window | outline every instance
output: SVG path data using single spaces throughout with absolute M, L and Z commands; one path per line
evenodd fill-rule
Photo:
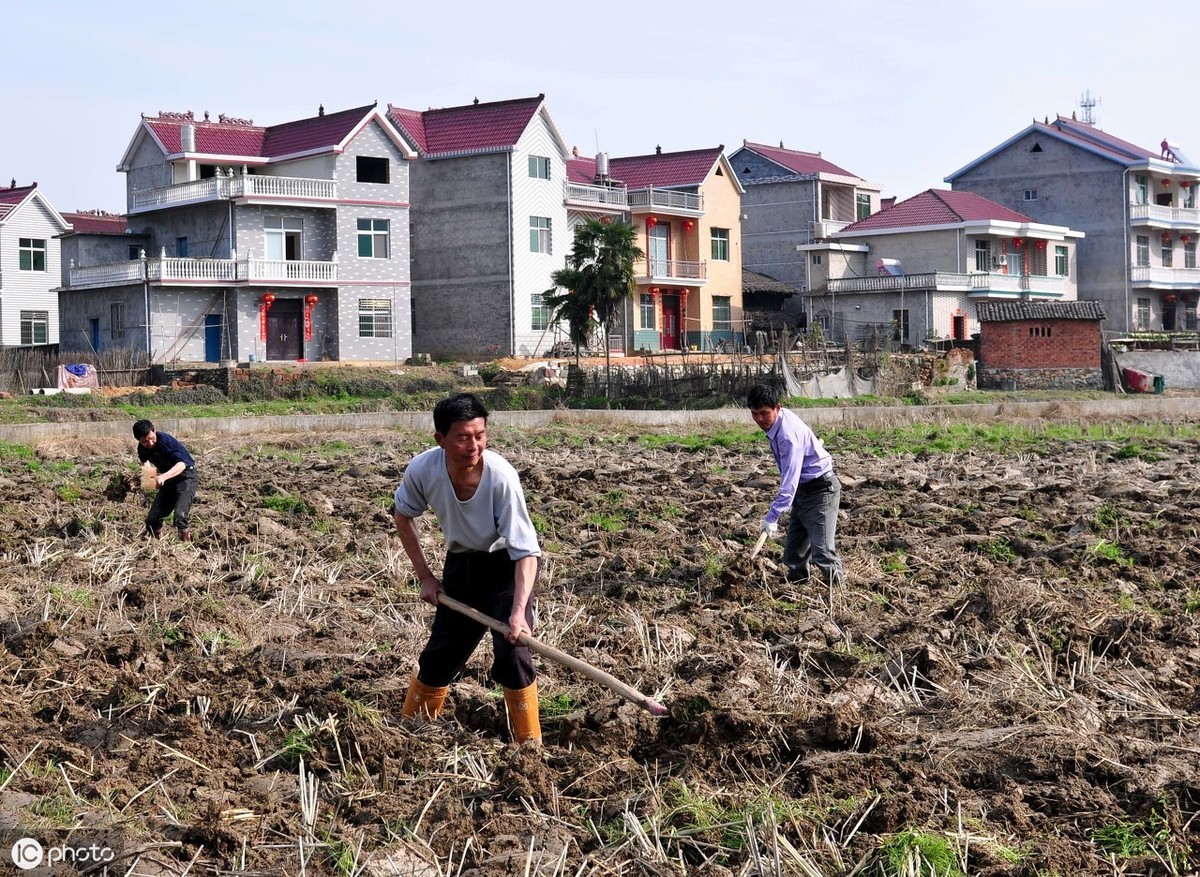
M 1136 238 L 1136 265 L 1144 267 L 1149 265 L 1149 236 L 1138 235 Z
M 861 220 L 871 216 L 871 202 L 870 195 L 865 193 L 856 194 L 856 220 Z
M 549 157 L 535 156 L 529 156 L 528 161 L 528 177 L 550 180 L 550 161 Z
M 265 258 L 269 260 L 296 260 L 300 258 L 303 223 L 301 218 L 269 217 L 264 220 Z
M 48 343 L 48 311 L 22 311 L 20 313 L 20 344 L 25 345 L 44 344 Z
M 180 258 L 187 258 L 189 254 L 188 239 L 186 236 L 181 236 L 176 238 L 176 256 Z
M 810 254 L 810 263 L 815 266 L 818 266 L 822 264 L 822 258 L 820 253 L 814 252 Z
M 537 253 L 551 253 L 551 219 L 547 217 L 530 216 L 530 251 Z
M 392 302 L 387 299 L 360 299 L 358 307 L 359 321 L 359 338 L 392 338 Z
M 390 161 L 386 158 L 359 156 L 356 159 L 356 180 L 363 183 L 386 184 L 390 182 Z
M 544 331 L 549 328 L 550 316 L 550 306 L 545 303 L 541 293 L 531 294 L 531 329 L 535 331 Z
M 46 271 L 46 239 L 19 238 L 19 271 Z
M 1163 267 L 1173 267 L 1173 242 L 1164 238 L 1161 248 L 1161 263 Z
M 112 302 L 110 305 L 110 334 L 112 339 L 123 339 L 126 335 L 125 312 L 125 306 L 124 302 Z
M 1184 319 L 1184 327 L 1186 330 L 1193 331 L 1197 329 L 1197 304 L 1193 301 L 1185 304 Z
M 642 294 L 640 300 L 640 320 L 641 328 L 646 329 L 654 329 L 656 326 L 656 309 L 654 296 L 649 294 Z
M 990 241 L 986 239 L 975 239 L 975 270 L 979 272 L 988 272 L 992 270 L 991 266 Z
M 713 332 L 727 332 L 732 331 L 731 297 L 727 296 L 713 296 Z
M 1066 277 L 1069 273 L 1069 260 L 1068 247 L 1059 245 L 1055 247 L 1055 272 L 1057 276 Z
M 359 258 L 387 259 L 389 255 L 389 237 L 390 221 L 383 219 L 357 219 L 358 248 Z
M 1148 204 L 1149 198 L 1148 194 L 1149 190 L 1148 181 L 1148 177 L 1144 175 L 1135 175 L 1134 180 L 1135 191 L 1134 192 L 1134 203 L 1138 205 L 1144 205 Z
M 1197 251 L 1197 246 L 1196 242 L 1189 242 L 1184 244 L 1184 268 L 1197 268 L 1197 263 L 1196 257 Z
M 1142 331 L 1148 331 L 1150 324 L 1150 298 L 1138 298 L 1136 305 L 1136 314 L 1135 321 L 1137 330 Z
M 1034 189 L 1024 189 L 1023 200 L 1027 202 L 1036 201 L 1038 200 L 1038 191 L 1035 187 Z
M 1184 208 L 1195 208 L 1195 195 L 1196 183 L 1192 183 L 1191 185 L 1181 184 L 1182 189 L 1181 206 Z
M 908 309 L 898 310 L 893 310 L 893 315 L 892 319 L 894 328 L 893 336 L 893 340 L 903 343 L 907 343 L 909 336 L 909 313 Z
M 729 230 L 724 228 L 711 228 L 711 256 L 713 260 L 720 261 L 729 261 Z

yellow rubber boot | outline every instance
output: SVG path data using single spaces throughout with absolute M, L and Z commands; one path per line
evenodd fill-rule
M 414 673 L 402 709 L 402 717 L 408 718 L 420 715 L 431 720 L 438 717 L 448 692 L 448 686 L 436 687 L 425 685 Z
M 522 689 L 503 689 L 508 715 L 513 731 L 515 742 L 519 744 L 527 740 L 534 740 L 541 742 L 541 736 L 537 687 L 536 681 Z

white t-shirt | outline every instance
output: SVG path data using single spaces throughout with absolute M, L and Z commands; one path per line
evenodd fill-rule
M 476 492 L 469 500 L 462 501 L 457 498 L 447 469 L 444 451 L 438 446 L 413 457 L 394 495 L 395 506 L 401 515 L 417 518 L 429 507 L 434 511 L 450 552 L 478 551 L 487 552 L 507 550 L 510 559 L 541 555 L 536 532 L 528 513 L 517 472 L 502 456 L 487 449 L 483 453 L 484 470 Z

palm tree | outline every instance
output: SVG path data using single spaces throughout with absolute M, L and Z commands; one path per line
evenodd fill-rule
M 586 342 L 593 319 L 603 327 L 606 362 L 606 380 L 609 393 L 611 389 L 611 360 L 607 336 L 613 320 L 622 312 L 624 304 L 636 290 L 633 263 L 644 254 L 635 244 L 636 229 L 630 224 L 587 219 L 584 225 L 577 227 L 566 267 L 554 272 L 551 279 L 557 287 L 544 293 L 544 300 L 552 309 L 552 322 L 566 321 L 577 352 L 582 341 Z

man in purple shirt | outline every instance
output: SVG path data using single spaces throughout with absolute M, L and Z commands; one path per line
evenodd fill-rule
M 841 485 L 834 472 L 832 458 L 807 424 L 791 411 L 781 407 L 777 391 L 771 386 L 760 384 L 753 387 L 748 394 L 748 405 L 755 423 L 766 432 L 774 458 L 781 474 L 780 487 L 761 525 L 761 531 L 773 536 L 778 532 L 780 518 L 790 509 L 783 556 L 789 582 L 804 582 L 810 578 L 810 563 L 815 563 L 830 588 L 844 580 L 843 565 L 835 546 L 837 515 L 840 503 Z

